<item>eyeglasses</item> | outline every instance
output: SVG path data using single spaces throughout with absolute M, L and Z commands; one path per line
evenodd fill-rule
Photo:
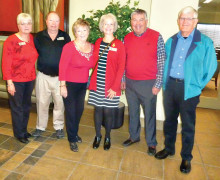
M 179 18 L 180 21 L 184 21 L 193 22 L 191 21 L 198 18 Z
M 30 22 L 26 23 L 21 23 L 19 24 L 23 26 L 26 25 L 32 25 L 32 23 Z

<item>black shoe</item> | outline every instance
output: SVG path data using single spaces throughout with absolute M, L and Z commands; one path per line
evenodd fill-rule
M 39 129 L 36 129 L 32 134 L 33 137 L 40 137 L 42 133 L 43 132 L 45 132 Z
M 97 149 L 99 147 L 101 140 L 102 136 L 100 137 L 96 137 L 96 135 L 93 143 L 93 149 Z
M 156 147 L 150 146 L 148 148 L 147 154 L 148 152 L 148 155 L 153 156 L 156 154 Z
M 164 149 L 160 151 L 155 154 L 155 158 L 160 159 L 164 159 L 168 157 L 168 156 L 172 156 L 175 154 L 173 153 L 168 152 L 166 149 Z
M 17 138 L 19 142 L 20 140 L 20 142 L 25 144 L 29 143 L 29 140 L 26 138 Z
M 123 142 L 123 146 L 126 147 L 131 145 L 140 141 L 141 140 L 132 141 L 131 139 L 127 139 L 127 140 Z
M 182 162 L 180 166 L 180 170 L 181 172 L 186 174 L 190 172 L 191 170 L 191 162 L 186 160 L 182 160 Z
M 77 142 L 70 142 L 70 149 L 75 152 L 78 152 L 78 147 L 76 143 Z
M 104 150 L 109 150 L 111 146 L 111 143 L 110 138 L 105 138 L 104 145 Z
M 79 143 L 82 143 L 82 138 L 81 137 L 77 135 L 76 137 L 76 141 Z
M 31 134 L 27 132 L 27 134 L 26 132 L 24 136 L 26 137 L 24 138 L 29 138 L 33 136 Z
M 60 130 L 56 130 L 56 135 L 57 139 L 60 139 L 64 137 L 65 136 L 64 133 L 63 129 L 58 129 Z

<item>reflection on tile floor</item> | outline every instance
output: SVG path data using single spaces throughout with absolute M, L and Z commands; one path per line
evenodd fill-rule
M 51 112 L 47 131 L 43 133 L 43 136 L 38 138 L 30 138 L 29 144 L 23 144 L 17 141 L 13 136 L 10 113 L 9 107 L 1 106 L 0 111 L 0 179 L 23 179 L 27 180 L 31 179 L 42 179 L 77 180 L 81 179 L 90 180 L 148 180 L 153 179 L 164 180 L 175 179 L 173 180 L 186 179 L 200 180 L 211 179 L 219 179 L 220 175 L 220 111 L 216 110 L 212 110 L 197 108 L 197 118 L 195 142 L 193 152 L 192 169 L 191 173 L 187 175 L 180 173 L 179 168 L 181 161 L 180 151 L 181 149 L 181 135 L 177 134 L 176 151 L 176 155 L 164 160 L 157 160 L 153 157 L 147 156 L 147 146 L 145 140 L 144 134 L 142 129 L 140 142 L 126 148 L 121 145 L 123 141 L 127 139 L 129 135 L 128 130 L 128 117 L 125 115 L 125 122 L 122 128 L 116 130 L 112 130 L 111 136 L 112 142 L 112 148 L 108 151 L 103 151 L 103 139 L 99 149 L 95 150 L 91 147 L 95 133 L 94 131 L 93 110 L 89 108 L 85 109 L 80 125 L 79 134 L 84 142 L 79 144 L 79 153 L 70 152 L 69 144 L 66 138 L 57 140 L 52 125 L 52 114 Z M 31 133 L 35 129 L 36 121 L 36 111 L 32 109 L 28 129 Z M 164 142 L 163 132 L 158 130 L 157 133 L 157 139 L 158 143 L 157 150 L 161 150 Z

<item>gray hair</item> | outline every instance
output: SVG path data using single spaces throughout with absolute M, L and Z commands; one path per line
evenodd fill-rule
M 30 14 L 24 13 L 20 13 L 19 15 L 18 13 L 17 20 L 17 24 L 19 24 L 24 20 L 26 20 L 32 23 L 32 18 Z
M 131 13 L 131 18 L 132 20 L 132 16 L 135 14 L 144 14 L 145 18 L 146 21 L 147 19 L 147 12 L 145 10 L 141 9 L 137 9 Z
M 114 24 L 114 32 L 117 30 L 118 26 L 118 22 L 117 21 L 116 16 L 111 13 L 107 13 L 109 14 L 102 15 L 100 19 L 99 26 L 100 31 L 103 32 L 104 21 L 109 18 L 110 19 L 112 19 Z
M 193 17 L 196 18 L 198 18 L 198 13 L 193 7 L 189 6 L 186 7 L 182 8 L 184 9 L 181 9 L 178 15 L 178 17 L 179 19 L 181 15 L 184 14 L 193 13 Z

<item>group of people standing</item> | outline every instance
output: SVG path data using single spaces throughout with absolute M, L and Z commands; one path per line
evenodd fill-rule
M 148 20 L 146 11 L 139 9 L 135 10 L 131 15 L 131 26 L 133 31 L 126 35 L 123 42 L 117 39 L 114 34 L 118 27 L 117 18 L 111 13 L 102 16 L 99 23 L 100 30 L 103 34 L 103 38 L 99 38 L 94 45 L 87 41 L 90 29 L 88 22 L 79 18 L 73 25 L 75 40 L 71 41 L 69 35 L 59 29 L 60 18 L 56 12 L 50 12 L 46 18 L 47 29 L 38 33 L 34 39 L 31 34 L 32 21 L 30 15 L 24 13 L 18 14 L 17 21 L 19 32 L 11 36 L 5 41 L 3 53 L 3 79 L 7 81 L 7 87 L 12 115 L 12 122 L 15 137 L 22 143 L 27 143 L 30 136 L 39 137 L 47 128 L 49 106 L 52 99 L 54 105 L 53 110 L 53 124 L 58 139 L 64 137 L 64 108 L 67 135 L 71 151 L 78 152 L 78 143 L 82 143 L 82 139 L 78 134 L 79 124 L 84 108 L 84 103 L 90 69 L 93 68 L 89 88 L 90 92 L 88 103 L 95 106 L 94 118 L 96 135 L 93 144 L 94 149 L 98 149 L 102 138 L 101 129 L 102 121 L 105 122 L 104 150 L 109 150 L 111 146 L 110 134 L 114 109 L 118 107 L 121 91 L 125 89 L 129 113 L 129 138 L 121 145 L 129 146 L 140 141 L 141 126 L 140 121 L 140 104 L 143 108 L 144 112 L 145 137 L 148 148 L 148 154 L 158 159 L 162 159 L 175 154 L 175 145 L 178 120 L 177 119 L 180 113 L 182 124 L 182 148 L 181 152 L 182 160 L 180 167 L 181 173 L 189 173 L 191 169 L 192 151 L 194 142 L 196 110 L 200 95 L 202 90 L 212 77 L 215 71 L 217 64 L 215 52 L 212 40 L 196 29 L 198 14 L 196 10 L 189 6 L 180 10 L 177 21 L 180 31 L 168 39 L 165 45 L 161 33 L 147 27 Z M 165 112 L 164 132 L 165 138 L 165 149 L 156 153 L 156 104 L 157 96 L 162 86 Z M 37 120 L 36 130 L 31 135 L 27 130 L 27 126 L 31 104 L 31 95 L 34 85 L 35 75 L 35 63 L 38 56 L 37 67 L 38 71 L 36 80 Z

